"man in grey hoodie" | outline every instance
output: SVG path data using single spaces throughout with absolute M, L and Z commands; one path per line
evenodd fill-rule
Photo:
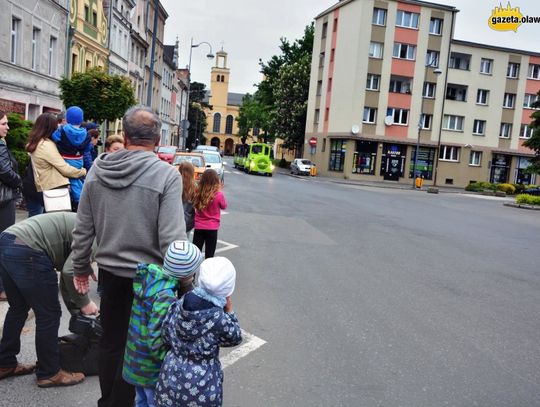
M 103 154 L 97 158 L 85 181 L 78 210 L 73 237 L 72 251 L 75 276 L 74 283 L 80 293 L 88 292 L 90 276 L 95 280 L 95 276 L 90 266 L 91 245 L 95 236 L 98 247 L 94 258 L 98 264 L 102 296 L 100 305 L 103 334 L 100 345 L 99 364 L 99 377 L 102 396 L 98 401 L 98 407 L 117 407 L 132 406 L 134 398 L 134 388 L 122 379 L 122 366 L 133 296 L 132 285 L 138 263 L 162 264 L 168 245 L 175 240 L 187 240 L 182 207 L 182 183 L 180 175 L 174 167 L 160 160 L 153 151 L 160 139 L 161 121 L 149 108 L 136 106 L 128 110 L 123 119 L 123 126 L 126 149 L 110 154 Z

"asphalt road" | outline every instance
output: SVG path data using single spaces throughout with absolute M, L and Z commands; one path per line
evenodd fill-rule
M 405 406 L 416 407 L 455 406 L 540 406 L 540 322 L 540 273 L 537 256 L 540 228 L 540 212 L 504 207 L 501 200 L 453 194 L 430 195 L 424 192 L 343 185 L 305 177 L 291 177 L 278 173 L 274 177 L 250 176 L 229 168 L 224 191 L 230 206 L 223 216 L 219 239 L 238 246 L 222 252 L 236 265 L 238 276 L 233 302 L 243 329 L 267 342 L 225 369 L 225 407 L 280 406 Z M 31 376 L 2 381 L 0 406 L 95 406 L 99 393 L 96 378 L 89 378 L 83 385 L 61 389 L 37 389 Z M 22 361 L 33 361 L 31 326 L 25 337 Z

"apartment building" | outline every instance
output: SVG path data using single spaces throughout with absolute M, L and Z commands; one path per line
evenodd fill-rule
M 130 55 L 131 46 L 131 40 L 130 36 L 131 26 L 130 17 L 135 13 L 135 0 L 104 0 L 104 9 L 107 16 L 109 33 L 109 37 L 108 47 L 109 51 L 108 72 L 111 74 L 126 76 L 128 72 L 128 63 Z
M 68 8 L 68 1 L 38 0 L 30 9 L 20 2 L 8 0 L 3 2 L 3 11 L 0 16 L 0 92 L 0 110 L 8 112 L 18 113 L 27 119 L 34 120 L 43 112 L 57 112 L 61 110 L 62 103 L 59 97 L 59 80 L 65 73 Z
M 179 97 L 179 86 L 176 75 L 178 56 L 178 40 L 175 45 L 164 45 L 164 54 L 163 69 L 161 85 L 161 94 L 160 115 L 162 122 L 160 145 L 174 145 L 178 146 L 180 113 L 177 107 L 177 101 Z
M 528 127 L 531 105 L 540 89 L 538 54 L 452 39 L 458 10 L 451 6 L 420 1 L 343 0 L 316 17 L 315 35 L 306 126 L 306 145 L 303 155 L 316 163 L 320 174 L 342 178 L 413 183 L 413 176 L 423 176 L 426 185 L 449 185 L 464 187 L 471 181 L 513 182 L 530 183 L 535 181 L 523 171 L 533 153 L 522 146 L 524 139 L 531 136 Z

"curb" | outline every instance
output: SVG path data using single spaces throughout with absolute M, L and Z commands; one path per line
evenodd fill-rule
M 505 206 L 517 208 L 531 210 L 540 210 L 540 206 L 530 205 L 524 204 L 520 204 L 508 202 L 502 204 Z

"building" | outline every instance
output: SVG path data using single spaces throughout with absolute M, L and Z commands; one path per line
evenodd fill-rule
M 212 110 L 206 109 L 207 120 L 206 137 L 210 145 L 216 146 L 227 155 L 234 155 L 234 145 L 242 142 L 238 134 L 238 127 L 236 121 L 244 94 L 228 92 L 229 86 L 230 70 L 227 66 L 227 60 L 228 54 L 222 50 L 216 53 L 215 64 L 211 69 L 211 76 L 210 95 L 208 100 L 205 100 L 212 106 Z
M 135 0 L 104 0 L 104 9 L 107 16 L 109 33 L 108 38 L 109 59 L 108 62 L 108 73 L 116 75 L 125 76 L 128 74 L 128 62 L 130 57 L 129 53 L 131 49 L 131 40 L 130 35 L 131 27 L 130 16 L 134 14 Z
M 164 45 L 164 52 L 163 71 L 161 85 L 161 96 L 160 115 L 162 122 L 162 133 L 160 145 L 174 145 L 178 146 L 178 140 L 180 117 L 180 112 L 177 106 L 177 101 L 179 98 L 179 86 L 176 73 L 177 69 L 178 53 L 178 40 L 175 45 Z
M 64 75 L 66 63 L 66 48 L 68 9 L 68 2 L 64 0 L 55 1 L 51 0 L 37 0 L 30 9 L 20 2 L 8 0 L 3 3 L 3 12 L 0 17 L 1 26 L 0 33 L 0 110 L 21 114 L 26 119 L 35 120 L 40 113 L 47 112 L 59 112 L 62 108 L 62 103 L 60 99 L 59 80 Z
M 130 15 L 131 28 L 130 33 L 130 51 L 128 61 L 128 71 L 129 77 L 135 91 L 135 98 L 139 104 L 144 104 L 146 100 L 144 77 L 145 75 L 146 57 L 151 39 L 147 37 L 146 24 L 147 19 L 145 15 L 146 8 L 145 7 L 146 2 L 142 1 L 137 1 L 135 6 Z
M 521 145 L 531 134 L 526 126 L 530 120 L 531 104 L 540 88 L 540 54 L 485 45 L 453 39 L 453 29 L 458 10 L 451 6 L 413 0 L 343 0 L 316 17 L 316 21 L 306 128 L 306 147 L 303 155 L 317 163 L 319 173 L 334 177 L 369 180 L 385 180 L 412 184 L 413 173 L 424 178 L 426 184 L 450 185 L 464 187 L 471 181 L 514 182 L 527 183 L 535 181 L 524 174 L 523 169 L 534 153 Z
M 70 29 L 69 43 L 71 44 L 71 59 L 68 71 L 70 77 L 73 72 L 86 72 L 89 68 L 99 67 L 105 69 L 108 63 L 109 54 L 108 45 L 108 21 L 104 12 L 103 1 L 93 0 L 83 2 L 77 2 L 75 1 L 69 2 L 76 7 L 70 9 L 69 19 Z
M 178 140 L 177 139 L 178 144 L 173 144 L 179 146 L 179 148 L 184 149 L 186 148 L 185 143 L 187 139 L 187 135 L 183 135 L 183 121 L 187 119 L 188 95 L 188 91 L 189 69 L 177 69 L 176 74 L 176 78 L 179 89 L 178 92 L 178 96 L 176 102 L 176 107 L 179 114 L 179 118 L 180 128 Z

